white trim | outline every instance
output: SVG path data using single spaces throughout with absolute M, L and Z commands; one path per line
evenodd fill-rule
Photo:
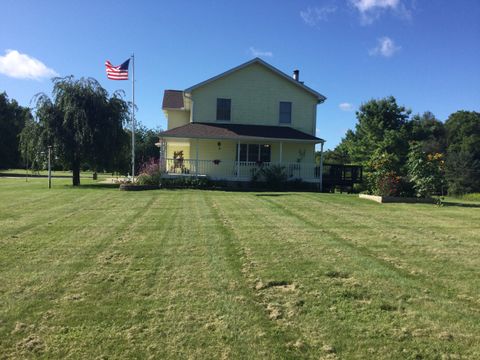
M 170 138 L 175 139 L 196 139 L 215 140 L 219 140 L 246 141 L 250 140 L 254 141 L 259 140 L 265 141 L 282 142 L 292 142 L 311 143 L 315 144 L 318 143 L 322 143 L 326 141 L 322 139 L 315 140 L 295 139 L 278 138 L 258 137 L 236 137 L 232 138 L 228 137 L 189 137 L 169 135 L 164 135 L 166 136 L 160 134 L 160 138 L 164 138 L 166 139 Z

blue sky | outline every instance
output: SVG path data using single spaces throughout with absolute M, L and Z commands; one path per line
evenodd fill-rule
M 317 135 L 327 140 L 326 148 L 333 148 L 348 129 L 356 125 L 355 111 L 361 103 L 370 99 L 394 95 L 400 105 L 405 105 L 415 113 L 431 111 L 442 121 L 459 109 L 480 111 L 480 1 L 474 0 L 391 0 L 253 1 L 42 1 L 3 0 L 0 16 L 0 89 L 23 105 L 28 105 L 37 92 L 51 93 L 52 86 L 49 77 L 55 74 L 94 77 L 108 90 L 125 89 L 129 99 L 131 84 L 126 81 L 110 81 L 106 79 L 104 63 L 108 58 L 114 64 L 121 64 L 134 51 L 136 59 L 136 102 L 139 109 L 137 119 L 147 126 L 165 128 L 166 122 L 160 106 L 164 89 L 183 89 L 258 56 L 288 74 L 295 68 L 300 69 L 301 80 L 327 97 L 327 102 L 318 106 Z

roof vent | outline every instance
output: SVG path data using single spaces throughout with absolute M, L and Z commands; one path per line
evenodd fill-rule
M 293 73 L 293 79 L 297 81 L 299 81 L 299 70 L 294 70 Z

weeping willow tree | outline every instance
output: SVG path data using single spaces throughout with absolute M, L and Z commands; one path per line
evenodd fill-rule
M 117 91 L 110 97 L 108 93 L 95 79 L 89 78 L 74 79 L 72 75 L 64 78 L 54 78 L 53 99 L 44 94 L 38 94 L 35 99 L 35 114 L 40 132 L 35 135 L 39 137 L 44 147 L 49 146 L 53 147 L 55 155 L 64 165 L 72 170 L 74 187 L 80 185 L 80 169 L 83 164 L 88 164 L 92 170 L 109 169 L 113 168 L 121 149 L 125 144 L 123 125 L 129 120 L 129 104 L 123 100 L 123 93 Z

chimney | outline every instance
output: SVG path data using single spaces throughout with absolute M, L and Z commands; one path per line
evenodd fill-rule
M 294 70 L 293 73 L 293 79 L 297 81 L 299 81 L 299 70 Z

